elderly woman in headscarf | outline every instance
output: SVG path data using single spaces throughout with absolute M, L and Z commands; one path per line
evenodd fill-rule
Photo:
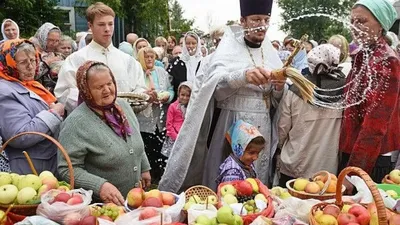
M 392 4 L 385 0 L 359 0 L 353 7 L 351 13 L 352 32 L 353 40 L 360 46 L 360 50 L 354 55 L 353 65 L 347 81 L 345 100 L 347 107 L 344 112 L 339 148 L 342 153 L 340 167 L 342 169 L 347 166 L 354 166 L 359 167 L 366 171 L 376 183 L 381 182 L 382 178 L 391 171 L 391 155 L 393 151 L 400 149 L 400 71 L 400 61 L 397 55 L 384 39 L 385 35 L 393 25 L 397 17 L 397 13 Z
M 19 34 L 20 33 L 18 24 L 14 21 L 10 19 L 4 19 L 1 25 L 1 31 L 3 39 L 0 42 L 1 43 L 7 40 L 19 39 Z
M 338 152 L 340 129 L 342 118 L 342 110 L 327 109 L 308 103 L 303 100 L 300 92 L 295 85 L 292 85 L 282 98 L 280 106 L 280 118 L 278 124 L 279 143 L 278 147 L 281 151 L 278 164 L 280 173 L 279 186 L 285 186 L 287 181 L 301 177 L 310 177 L 318 171 L 325 170 L 336 175 L 338 166 L 339 156 Z M 343 92 L 341 88 L 346 83 L 346 78 L 338 66 L 340 59 L 340 49 L 330 44 L 324 44 L 318 46 L 310 51 L 308 55 L 308 63 L 310 72 L 304 76 L 320 89 L 336 89 L 339 91 L 317 91 L 317 101 L 332 103 L 341 101 Z
M 33 44 L 28 41 L 18 39 L 6 41 L 0 45 L 0 100 L 1 104 L 0 111 L 0 134 L 4 142 L 8 140 L 12 137 L 20 133 L 33 131 L 47 134 L 54 137 L 57 135 L 64 111 L 64 106 L 56 102 L 56 98 L 45 88 L 38 82 L 34 80 L 39 64 L 39 57 L 35 49 Z M 28 174 L 32 172 L 23 153 L 24 150 L 29 154 L 35 166 L 37 172 L 48 170 L 54 173 L 57 171 L 57 147 L 50 141 L 39 136 L 29 135 L 25 135 L 8 144 L 5 150 L 9 158 L 11 171 L 20 174 Z
M 117 99 L 117 90 L 114 76 L 109 68 L 103 63 L 91 61 L 87 61 L 77 70 L 77 84 L 79 91 L 79 100 L 80 104 L 67 118 L 61 127 L 59 140 L 68 152 L 74 169 L 76 187 L 94 191 L 95 200 L 123 205 L 125 197 L 132 188 L 139 187 L 139 181 L 143 180 L 144 187 L 149 187 L 151 180 L 149 171 L 150 166 L 144 150 L 144 145 L 140 133 L 138 120 L 130 106 L 125 100 Z M 65 159 L 60 156 L 58 166 L 59 173 L 62 179 L 69 181 L 68 168 Z
M 161 153 L 162 144 L 165 137 L 165 124 L 168 105 L 174 97 L 174 94 L 170 76 L 162 67 L 155 66 L 155 63 L 157 55 L 153 49 L 149 47 L 145 47 L 140 50 L 138 54 L 138 59 L 144 71 L 145 81 L 148 91 L 152 91 L 157 97 L 148 108 L 137 115 L 139 121 L 141 134 L 143 139 L 147 156 L 150 162 L 150 165 L 152 169 L 151 174 L 154 183 L 158 183 L 164 171 L 166 157 L 164 157 Z
M 166 71 L 174 78 L 172 82 L 174 89 L 174 93 L 177 93 L 177 90 L 180 84 L 185 81 L 189 81 L 195 83 L 196 73 L 199 67 L 199 62 L 202 60 L 201 45 L 199 36 L 193 32 L 187 32 L 184 38 L 182 53 L 182 55 L 171 62 Z
M 60 42 L 61 36 L 61 30 L 56 26 L 50 23 L 46 22 L 39 28 L 34 36 L 38 41 L 40 49 L 39 48 L 41 63 L 40 61 L 39 73 L 36 79 L 44 85 L 48 89 L 53 92 L 57 79 L 58 75 L 58 71 L 53 69 L 60 66 L 56 66 L 65 58 L 61 54 L 57 53 L 57 48 Z

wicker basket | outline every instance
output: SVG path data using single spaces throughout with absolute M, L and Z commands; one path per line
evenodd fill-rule
M 289 180 L 286 184 L 288 191 L 293 197 L 296 197 L 300 199 L 315 199 L 323 201 L 335 198 L 336 194 L 337 193 L 325 193 L 328 188 L 331 182 L 331 174 L 327 171 L 321 171 L 313 175 L 312 180 L 316 179 L 314 178 L 320 175 L 324 175 L 328 177 L 326 182 L 324 186 L 320 192 L 316 194 L 307 193 L 303 191 L 298 191 L 293 188 L 294 183 L 296 179 Z M 344 185 L 342 185 L 342 194 L 346 189 Z
M 209 188 L 205 186 L 197 185 L 198 186 L 193 186 L 186 190 L 185 193 L 185 199 L 187 203 L 191 197 L 195 195 L 199 196 L 202 201 L 207 201 L 205 200 L 209 197 L 207 196 L 215 196 L 217 199 L 217 194 Z
M 55 144 L 61 152 L 65 158 L 68 166 L 70 179 L 70 188 L 73 189 L 74 187 L 74 173 L 71 161 L 66 151 L 59 142 L 52 137 L 46 134 L 38 132 L 23 132 L 16 135 L 5 142 L 0 150 L 0 154 L 3 151 L 10 142 L 24 135 L 38 135 L 43 137 L 49 140 Z M 14 214 L 27 216 L 36 215 L 36 210 L 38 206 L 38 204 L 33 204 L 35 205 L 14 205 L 11 210 Z M 33 172 L 33 174 L 38 175 L 31 160 L 29 156 L 25 151 L 24 154 L 27 158 L 29 164 Z M 0 209 L 5 210 L 10 206 L 8 205 L 1 205 L 0 203 Z
M 380 194 L 375 184 L 368 174 L 360 168 L 354 167 L 348 167 L 343 169 L 339 175 L 337 183 L 337 186 L 338 187 L 342 186 L 345 176 L 351 173 L 360 176 L 365 182 L 370 190 L 376 205 L 377 209 L 378 217 L 379 221 L 379 225 L 388 225 L 388 221 L 387 219 L 385 206 Z M 319 225 L 314 216 L 317 210 L 322 210 L 328 205 L 333 204 L 331 203 L 322 202 L 313 206 L 310 213 L 309 219 L 310 225 Z M 344 204 L 342 200 L 342 192 L 337 188 L 336 190 L 336 200 L 334 204 L 338 206 L 341 210 Z

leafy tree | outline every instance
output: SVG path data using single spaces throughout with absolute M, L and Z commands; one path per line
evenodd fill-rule
M 308 34 L 311 39 L 317 40 L 326 39 L 335 34 L 341 34 L 350 39 L 350 34 L 348 28 L 343 25 L 343 23 L 337 21 L 326 17 L 306 17 L 295 20 L 289 20 L 295 18 L 305 15 L 318 13 L 322 13 L 330 15 L 342 21 L 345 21 L 349 15 L 352 6 L 357 0 L 279 0 L 278 4 L 283 10 L 282 16 L 284 23 L 280 28 L 296 38 L 300 38 L 304 34 Z
M 183 15 L 184 11 L 181 6 L 177 0 L 170 0 L 170 8 L 169 6 L 170 11 L 170 15 L 171 27 L 170 32 L 178 38 L 183 34 L 187 32 L 188 31 L 192 30 L 194 19 L 190 20 L 183 18 Z
M 62 10 L 54 9 L 57 4 L 57 0 L 8 0 L 0 3 L 0 21 L 6 18 L 10 18 L 17 22 L 19 26 L 20 30 L 20 36 L 27 38 L 35 34 L 37 30 L 42 24 L 46 22 L 50 22 L 62 28 L 63 26 L 62 16 L 63 16 Z

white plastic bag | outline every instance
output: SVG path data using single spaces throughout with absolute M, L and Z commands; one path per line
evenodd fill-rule
M 310 222 L 309 221 L 309 214 L 311 210 L 312 207 L 320 202 L 319 200 L 313 199 L 304 200 L 293 197 L 291 197 L 284 200 L 281 200 L 279 205 L 275 208 L 275 212 L 274 218 L 280 218 L 284 217 L 289 216 L 296 218 L 306 223 Z
M 27 217 L 22 221 L 14 224 L 17 225 L 39 225 L 37 224 L 44 225 L 59 225 L 59 224 L 44 217 L 40 216 L 29 216 L 31 217 Z
M 78 213 L 83 218 L 89 215 L 89 207 L 88 207 L 92 200 L 92 190 L 87 191 L 83 189 L 76 189 L 66 192 L 70 194 L 76 193 L 81 194 L 83 198 L 83 203 L 74 205 L 69 205 L 63 202 L 55 202 L 50 204 L 54 199 L 56 195 L 62 192 L 61 190 L 51 190 L 42 195 L 41 199 L 41 203 L 38 207 L 36 212 L 37 214 L 59 223 L 63 222 L 65 216 L 74 213 Z
M 134 210 L 119 217 L 115 222 L 116 225 L 150 225 L 153 223 L 161 222 L 161 212 L 162 214 L 162 218 L 163 224 L 167 224 L 172 222 L 171 216 L 165 212 L 165 210 L 161 208 L 155 208 L 153 209 L 157 210 L 160 214 L 154 217 L 144 220 L 139 220 L 140 213 L 142 212 L 144 208 L 141 208 Z
M 259 216 L 249 225 L 273 225 L 273 223 L 271 219 L 266 217 L 260 216 Z
M 178 201 L 173 205 L 167 208 L 166 207 L 165 213 L 166 213 L 171 216 L 172 223 L 173 222 L 180 222 L 182 218 L 181 217 L 181 212 L 184 207 L 185 203 L 185 194 L 183 191 L 178 197 Z
M 207 217 L 211 219 L 217 217 L 217 211 L 216 207 L 210 204 L 209 204 L 207 208 L 205 204 L 193 204 L 188 210 L 188 225 L 195 224 L 195 220 L 201 215 L 207 216 Z

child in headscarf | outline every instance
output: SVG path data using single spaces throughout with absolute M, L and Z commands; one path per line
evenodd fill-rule
M 221 165 L 219 168 L 219 175 L 216 181 L 218 185 L 223 182 L 239 180 L 244 180 L 247 178 L 255 178 L 257 177 L 253 163 L 258 159 L 259 154 L 263 149 L 265 145 L 265 140 L 262 135 L 257 128 L 250 124 L 245 122 L 242 120 L 237 120 L 231 127 L 226 134 L 226 139 L 231 147 L 231 153 Z
M 164 156 L 169 157 L 172 148 L 181 128 L 184 121 L 187 108 L 191 94 L 192 86 L 191 82 L 186 81 L 180 84 L 178 88 L 178 99 L 173 103 L 169 107 L 167 113 L 166 129 L 167 131 L 166 138 L 163 145 L 161 152 Z

